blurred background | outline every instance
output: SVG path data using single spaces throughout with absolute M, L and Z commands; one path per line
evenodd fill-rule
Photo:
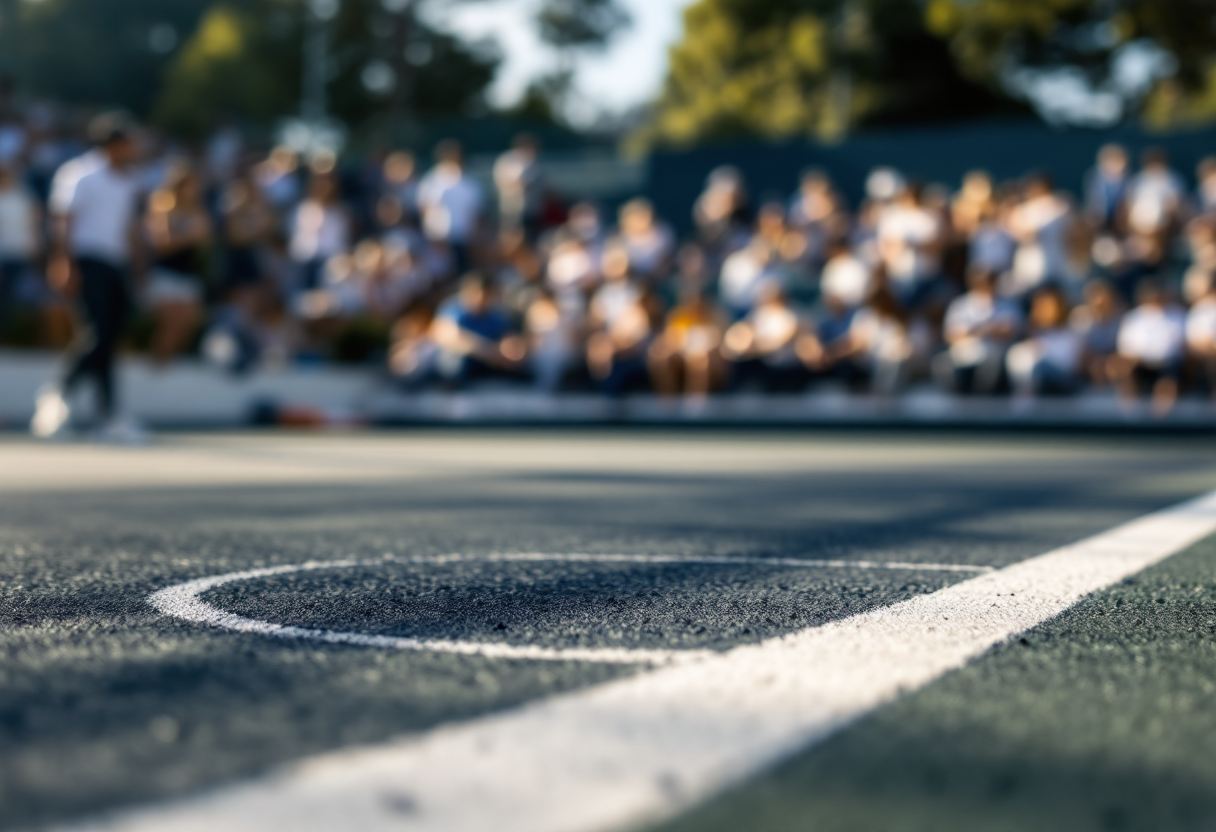
M 64 349 L 82 336 L 75 280 L 50 268 L 53 186 L 65 163 L 89 153 L 89 123 L 97 114 L 122 110 L 137 127 L 143 252 L 131 278 L 138 309 L 122 334 L 124 396 L 135 416 L 157 423 L 384 422 L 465 415 L 576 419 L 721 411 L 722 401 L 752 403 L 729 412 L 762 417 L 779 401 L 788 417 L 883 413 L 883 401 L 920 402 L 920 412 L 1029 418 L 1047 406 L 1056 418 L 1211 418 L 1216 368 L 1216 2 L 1207 0 L 184 0 L 0 0 L 0 419 L 21 426 Z M 178 221 L 203 229 L 181 244 L 155 230 Z M 189 291 L 156 291 L 159 270 L 189 284 Z

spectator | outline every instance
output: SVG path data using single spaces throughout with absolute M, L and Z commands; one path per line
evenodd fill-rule
M 458 294 L 439 309 L 432 329 L 433 337 L 440 351 L 437 361 L 439 375 L 449 383 L 462 387 L 475 380 L 492 377 L 518 377 L 526 354 L 526 344 L 523 338 L 511 331 L 508 317 L 496 300 L 494 283 L 481 273 L 473 272 L 462 278 Z
M 1128 188 L 1129 166 L 1127 151 L 1121 145 L 1108 144 L 1099 149 L 1096 167 L 1086 177 L 1085 188 L 1086 211 L 1098 230 L 1108 233 L 1118 233 L 1124 225 L 1123 208 Z
M 37 259 L 41 254 L 41 210 L 34 195 L 21 184 L 14 168 L 0 163 L 0 333 L 7 324 L 11 301 L 16 297 L 22 281 L 30 275 Z
M 1070 325 L 1082 338 L 1086 374 L 1092 384 L 1101 387 L 1111 383 L 1110 370 L 1113 358 L 1117 352 L 1118 335 L 1123 313 L 1122 303 L 1118 294 L 1108 282 L 1096 279 L 1087 283 L 1084 288 L 1084 303 L 1073 310 L 1070 316 Z
M 1184 206 L 1185 188 L 1179 176 L 1169 167 L 1168 156 L 1159 148 L 1150 148 L 1142 154 L 1140 171 L 1131 180 L 1128 186 L 1126 200 L 1128 225 L 1131 232 L 1138 235 L 1160 238 L 1170 233 L 1181 222 Z
M 530 240 L 535 240 L 540 230 L 540 223 L 544 206 L 544 181 L 539 162 L 539 144 L 535 138 L 527 133 L 516 137 L 511 150 L 499 157 L 494 167 L 493 176 L 499 199 L 499 218 L 502 229 L 522 230 Z
M 462 147 L 456 142 L 449 140 L 439 144 L 435 152 L 436 164 L 420 182 L 418 188 L 418 203 L 422 218 L 423 229 L 430 240 L 441 243 L 451 251 L 457 273 L 463 273 L 472 265 L 472 248 L 483 208 L 482 189 L 465 172 Z
M 213 241 L 212 223 L 203 201 L 202 182 L 196 170 L 182 164 L 170 172 L 162 188 L 150 195 L 144 225 L 152 257 L 144 296 L 152 309 L 155 320 L 151 351 L 154 364 L 163 367 L 183 350 L 193 339 L 201 322 L 208 259 Z
M 790 304 L 780 284 L 768 281 L 758 289 L 756 306 L 743 320 L 736 323 L 724 334 L 723 353 L 733 366 L 736 381 L 743 385 L 755 381 L 765 393 L 790 393 L 800 391 L 809 381 L 810 376 L 800 354 L 819 355 L 820 351 L 810 327 Z
M 1037 291 L 1032 299 L 1030 315 L 1030 337 L 1009 349 L 1007 360 L 1008 373 L 1014 390 L 1019 396 L 1060 395 L 1074 392 L 1082 382 L 1082 360 L 1084 352 L 1084 341 L 1079 333 L 1068 325 L 1069 310 L 1067 299 L 1058 287 L 1047 287 Z
M 1022 203 L 1012 210 L 1008 219 L 1010 232 L 1018 244 L 1009 279 L 1003 287 L 1005 294 L 1016 297 L 1025 297 L 1044 284 L 1064 282 L 1071 276 L 1069 265 L 1069 236 L 1072 229 L 1071 206 L 1066 198 L 1056 193 L 1052 179 L 1045 174 L 1035 174 L 1026 181 Z
M 671 269 L 671 258 L 674 251 L 674 238 L 669 228 L 656 220 L 653 207 L 649 201 L 644 199 L 635 199 L 626 203 L 620 210 L 619 240 L 629 255 L 631 271 L 642 280 L 653 283 L 666 276 Z
M 884 264 L 890 287 L 903 306 L 916 306 L 928 298 L 940 273 L 940 259 L 944 238 L 944 230 L 940 218 L 924 204 L 924 189 L 914 183 L 904 188 L 879 215 L 877 229 L 878 252 Z
M 1194 361 L 1202 381 L 1206 384 L 1208 394 L 1216 399 L 1216 280 L 1209 278 L 1206 288 L 1194 303 L 1187 314 L 1185 335 L 1187 352 Z
M 650 351 L 648 362 L 652 381 L 657 392 L 664 396 L 682 394 L 694 397 L 704 397 L 722 388 L 726 380 L 726 365 L 721 353 L 722 338 L 726 329 L 726 321 L 704 293 L 690 291 L 667 317 L 665 326 Z
M 1015 304 L 997 295 L 995 273 L 982 268 L 973 268 L 968 277 L 968 291 L 949 304 L 944 323 L 944 338 L 948 348 L 934 359 L 933 369 L 937 382 L 945 389 L 957 392 L 991 395 L 999 392 L 1003 384 L 1006 352 L 1021 329 L 1021 316 Z
M 1137 291 L 1138 305 L 1124 317 L 1119 329 L 1116 354 L 1111 374 L 1125 400 L 1131 401 L 1147 392 L 1151 395 L 1153 412 L 1163 416 L 1172 409 L 1178 394 L 1186 339 L 1186 318 L 1182 312 L 1169 304 L 1165 289 L 1157 281 L 1147 280 L 1141 283 Z
M 865 386 L 877 394 L 887 396 L 901 391 L 917 356 L 919 336 L 907 314 L 891 291 L 882 285 L 872 293 L 865 306 L 853 316 L 846 333 L 824 345 L 822 356 L 818 357 L 818 367 L 831 370 L 854 386 Z M 813 351 L 804 355 L 804 359 L 816 360 Z
M 315 164 L 309 183 L 307 198 L 296 209 L 291 227 L 290 254 L 299 269 L 299 290 L 308 291 L 320 287 L 326 262 L 331 258 L 351 251 L 353 221 L 349 210 L 342 202 L 338 178 L 331 160 L 324 159 Z

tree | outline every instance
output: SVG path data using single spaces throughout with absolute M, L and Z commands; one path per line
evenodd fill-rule
M 35 94 L 101 106 L 118 106 L 145 113 L 155 96 L 161 73 L 171 59 L 174 48 L 196 25 L 211 0 L 39 0 L 0 0 L 0 72 L 14 77 L 21 86 Z
M 499 57 L 484 46 L 465 44 L 426 25 L 418 15 L 418 0 L 345 0 L 330 23 L 330 68 L 326 86 L 329 114 L 357 128 L 376 122 L 414 121 L 465 112 L 481 103 L 494 74 Z M 178 133 L 200 135 L 226 116 L 233 116 L 266 128 L 279 119 L 298 114 L 304 57 L 301 47 L 306 4 L 301 0 L 232 0 L 213 7 L 166 73 L 155 113 L 157 122 Z
M 536 79 L 530 84 L 516 110 L 549 121 L 559 121 L 563 112 L 567 110 L 573 90 L 574 66 L 577 53 L 602 51 L 623 31 L 633 23 L 630 16 L 617 0 L 545 0 L 535 16 L 540 40 L 556 51 L 558 59 L 556 69 Z
M 1209 120 L 1216 115 L 1216 67 L 1212 47 L 1216 34 L 1216 0 L 932 0 L 926 14 L 930 30 L 946 39 L 963 74 L 994 89 L 1004 89 L 1035 99 L 1038 84 L 1069 82 L 1099 107 L 1097 119 L 1109 121 L 1143 114 L 1160 126 L 1196 120 Z M 1086 113 L 1072 104 L 1069 111 L 1057 113 L 1066 122 Z M 1052 116 L 1052 101 L 1039 95 L 1039 106 Z
M 686 10 L 684 39 L 671 50 L 669 72 L 644 141 L 682 144 L 728 136 L 753 135 L 775 138 L 803 135 L 834 139 L 860 124 L 959 118 L 1017 109 L 1005 96 L 960 75 L 944 43 L 925 29 L 923 5 L 917 0 L 700 0 Z

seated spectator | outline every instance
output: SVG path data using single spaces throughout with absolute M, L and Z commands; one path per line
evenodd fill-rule
M 790 304 L 781 286 L 770 281 L 758 290 L 756 306 L 746 317 L 729 328 L 723 339 L 723 355 L 733 366 L 736 382 L 744 385 L 754 381 L 767 393 L 787 393 L 799 391 L 808 383 L 810 375 L 799 353 L 819 355 L 817 344 L 805 343 L 817 340 L 804 320 Z
M 1180 177 L 1170 168 L 1168 157 L 1164 151 L 1158 148 L 1148 148 L 1141 155 L 1141 169 L 1129 182 L 1126 195 L 1126 211 L 1129 230 L 1136 235 L 1148 236 L 1160 239 L 1177 227 L 1184 213 L 1185 187 Z
M 1147 280 L 1141 283 L 1137 291 L 1138 305 L 1124 317 L 1119 329 L 1116 355 L 1112 360 L 1111 374 L 1125 400 L 1133 400 L 1146 393 L 1151 394 L 1153 412 L 1162 416 L 1172 409 L 1178 394 L 1186 340 L 1186 318 L 1182 311 L 1170 305 L 1165 289 L 1157 281 Z
M 1039 287 L 1049 283 L 1058 283 L 1068 280 L 1072 275 L 1070 264 L 1070 236 L 1073 230 L 1072 207 L 1067 198 L 1055 191 L 1053 180 L 1047 174 L 1035 174 L 1027 179 L 1021 203 L 1011 210 L 1008 219 L 1009 230 L 1018 243 L 1008 280 L 1002 288 L 1005 295 L 1019 298 L 1026 297 Z
M 853 315 L 848 330 L 841 336 L 823 345 L 822 355 L 816 356 L 813 350 L 803 355 L 804 360 L 820 369 L 833 371 L 854 386 L 863 385 L 878 395 L 894 395 L 904 386 L 910 368 L 917 355 L 919 338 L 914 325 L 891 291 L 881 285 L 873 292 L 865 305 Z
M 1110 283 L 1102 280 L 1090 280 L 1083 289 L 1084 302 L 1073 311 L 1070 317 L 1070 325 L 1083 339 L 1085 373 L 1091 383 L 1104 387 L 1112 381 L 1110 376 L 1111 358 L 1116 354 L 1118 335 L 1123 313 L 1123 306 L 1118 294 Z
M 481 186 L 466 172 L 462 147 L 458 142 L 447 140 L 437 146 L 435 152 L 436 164 L 421 180 L 417 188 L 417 201 L 424 232 L 429 239 L 441 244 L 451 252 L 457 273 L 462 273 L 472 265 L 472 248 L 479 230 L 484 201 Z
M 581 307 L 576 304 L 563 304 L 551 292 L 540 292 L 529 304 L 524 317 L 524 327 L 530 371 L 535 385 L 539 390 L 549 393 L 557 392 L 580 357 L 583 322 Z
M 498 304 L 493 283 L 481 273 L 473 272 L 462 279 L 458 294 L 440 307 L 432 328 L 432 335 L 440 350 L 437 362 L 438 372 L 445 381 L 460 386 L 481 378 L 496 377 L 519 377 L 526 354 L 526 344 L 523 338 L 511 331 L 507 314 Z
M 944 389 L 954 392 L 992 395 L 1003 385 L 1006 352 L 1021 328 L 1021 316 L 1016 304 L 996 295 L 996 275 L 987 269 L 974 268 L 968 273 L 968 291 L 949 304 L 944 323 L 944 340 L 949 348 L 934 359 L 932 368 L 936 380 Z
M 300 282 L 297 291 L 306 291 L 318 288 L 321 284 L 325 264 L 330 258 L 348 253 L 351 247 L 353 231 L 353 217 L 341 199 L 338 178 L 330 158 L 322 158 L 314 162 L 313 172 L 309 182 L 307 198 L 297 207 L 292 220 L 289 250 L 292 260 L 298 265 Z
M 1082 382 L 1084 343 L 1082 336 L 1068 325 L 1069 310 L 1067 300 L 1061 290 L 1055 287 L 1047 287 L 1037 291 L 1032 299 L 1030 314 L 1030 337 L 1009 349 L 1006 368 L 1014 390 L 1020 396 L 1060 395 L 1075 392 Z
M 203 202 L 202 183 L 196 172 L 187 166 L 178 166 L 170 172 L 163 187 L 150 196 L 145 220 L 145 230 L 154 256 L 144 295 L 156 319 L 151 349 L 154 364 L 162 367 L 188 346 L 195 336 L 202 319 L 208 257 L 213 243 L 213 230 L 210 216 Z
M 1186 325 L 1186 340 L 1187 352 L 1194 362 L 1201 378 L 1207 385 L 1209 394 L 1216 398 L 1216 279 L 1209 278 L 1206 290 L 1194 303 L 1187 314 Z
M 648 352 L 651 348 L 653 337 L 652 315 L 646 305 L 644 297 L 639 295 L 625 300 L 610 316 L 596 315 L 603 323 L 587 340 L 587 366 L 592 379 L 596 381 L 604 393 L 616 397 L 635 390 L 644 389 L 649 379 Z
M 663 395 L 684 395 L 703 397 L 722 388 L 727 378 L 726 365 L 721 353 L 722 338 L 726 329 L 726 320 L 705 294 L 691 292 L 669 314 L 663 329 L 650 350 L 648 360 L 652 382 L 657 392 Z
M 674 248 L 674 238 L 670 229 L 655 218 L 653 206 L 646 199 L 635 199 L 626 203 L 620 210 L 619 240 L 629 255 L 631 269 L 635 275 L 651 284 L 669 274 Z
M 910 309 L 916 308 L 934 292 L 936 280 L 940 277 L 942 248 L 944 244 L 944 228 L 940 217 L 925 204 L 923 187 L 914 183 L 908 185 L 880 212 L 876 231 L 878 251 L 885 267 L 890 289 L 903 306 Z
M 856 256 L 846 240 L 837 238 L 827 246 L 828 258 L 823 270 L 820 281 L 820 293 L 825 302 L 837 304 L 845 309 L 856 309 L 862 305 L 871 292 L 874 284 L 873 269 L 860 258 Z
M 390 372 L 408 387 L 415 387 L 425 383 L 437 375 L 440 349 L 433 335 L 434 316 L 426 307 L 420 307 L 404 315 L 393 327 L 388 362 Z
M 776 254 L 768 241 L 757 234 L 748 245 L 728 256 L 722 267 L 719 279 L 719 297 L 734 319 L 741 318 L 754 306 L 758 289 L 763 283 L 780 279 Z
M 21 184 L 14 168 L 0 160 L 0 334 L 8 321 L 11 303 L 18 293 L 21 283 L 31 272 L 36 260 L 42 253 L 42 211 L 33 194 Z

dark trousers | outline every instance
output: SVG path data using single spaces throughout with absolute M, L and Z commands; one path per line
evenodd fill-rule
M 86 257 L 76 260 L 80 278 L 81 302 L 87 330 L 74 348 L 75 355 L 62 385 L 65 397 L 82 378 L 89 376 L 96 378 L 99 414 L 104 418 L 112 417 L 114 410 L 114 367 L 118 344 L 131 309 L 131 301 L 127 276 L 122 269 L 104 261 Z

